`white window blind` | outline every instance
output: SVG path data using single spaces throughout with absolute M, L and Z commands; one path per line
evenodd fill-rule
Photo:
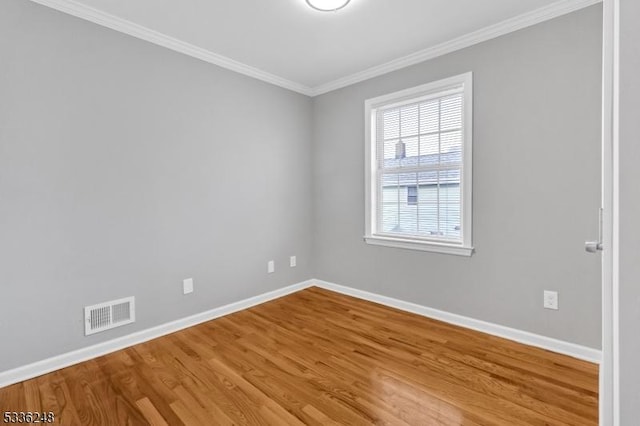
M 460 183 L 462 160 L 462 93 L 455 93 L 443 97 L 380 110 L 377 114 L 377 126 L 378 187 L 380 192 L 378 199 L 378 229 L 383 233 L 420 236 L 432 238 L 460 241 L 461 231 L 461 210 Z M 409 202 L 409 192 L 417 187 L 417 199 L 415 203 Z
M 382 102 L 368 101 L 370 138 L 369 162 L 371 169 L 367 175 L 371 180 L 368 185 L 370 203 L 368 237 L 388 237 L 394 239 L 407 239 L 420 242 L 470 247 L 470 220 L 470 212 L 464 212 L 470 206 L 470 183 L 470 179 L 465 179 L 465 174 L 470 172 L 470 154 L 470 145 L 469 124 L 470 105 L 465 105 L 470 99 L 470 75 L 439 87 L 433 85 L 421 86 L 415 96 L 408 96 L 405 90 L 399 97 L 387 96 Z

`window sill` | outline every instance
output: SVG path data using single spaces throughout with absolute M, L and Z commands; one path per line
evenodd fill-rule
M 407 239 L 382 236 L 365 236 L 364 239 L 367 244 L 405 249 L 431 252 L 470 257 L 474 251 L 474 247 L 467 247 L 457 244 L 430 242 L 432 241 L 422 241 Z

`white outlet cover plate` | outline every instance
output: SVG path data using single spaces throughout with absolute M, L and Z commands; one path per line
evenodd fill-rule
M 290 259 L 290 267 L 296 267 L 297 263 L 297 261 L 296 256 L 291 256 Z
M 273 260 L 271 261 L 269 261 L 268 264 L 267 272 L 269 273 L 273 273 L 275 270 L 275 264 Z
M 183 280 L 183 294 L 188 294 L 193 292 L 194 286 L 193 280 L 192 278 L 188 278 L 188 279 Z
M 558 292 L 554 291 L 546 291 L 545 289 L 544 294 L 544 308 L 548 309 L 557 310 L 558 310 Z

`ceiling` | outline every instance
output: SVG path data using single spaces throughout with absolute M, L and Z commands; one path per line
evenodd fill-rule
M 593 4 L 600 0 L 353 0 L 345 8 L 335 12 L 319 12 L 309 7 L 303 0 L 33 0 L 38 2 L 118 30 L 309 95 L 321 93 L 459 48 Z

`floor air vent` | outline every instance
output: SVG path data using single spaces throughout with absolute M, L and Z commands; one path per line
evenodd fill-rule
M 84 309 L 85 315 L 85 335 L 89 335 L 131 323 L 135 321 L 135 297 L 126 298 L 85 307 Z

